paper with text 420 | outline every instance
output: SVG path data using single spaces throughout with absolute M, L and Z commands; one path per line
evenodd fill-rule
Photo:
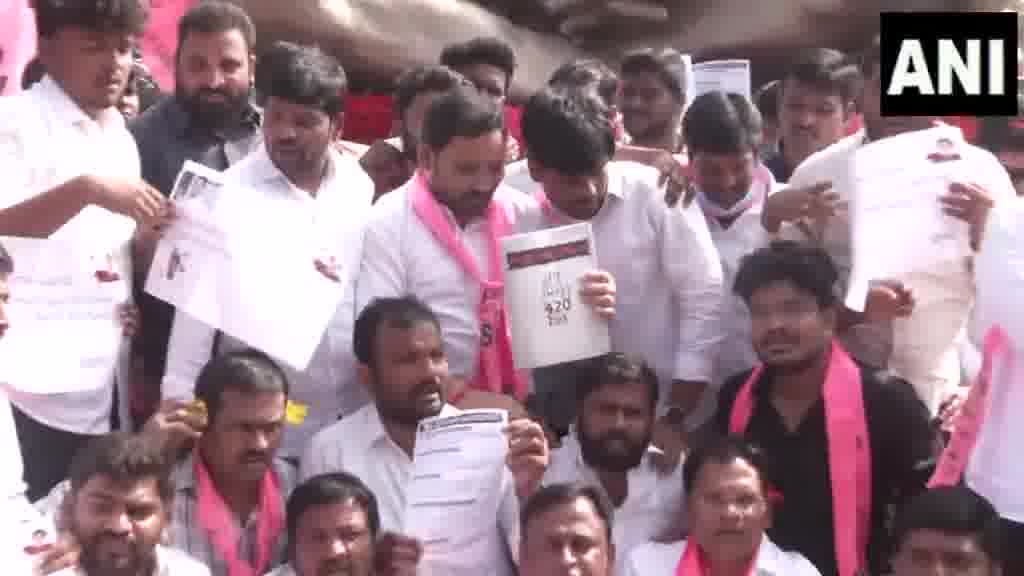
M 208 325 L 259 349 L 298 370 L 305 370 L 342 298 L 345 286 L 340 277 L 320 253 L 314 228 L 284 217 L 271 220 L 245 213 L 245 198 L 257 192 L 236 187 L 222 175 L 200 166 L 187 164 L 179 181 L 191 170 L 190 182 L 200 182 L 202 192 L 192 193 L 176 184 L 175 189 L 183 188 L 181 195 L 175 194 L 177 219 L 159 243 L 146 282 L 146 291 Z
M 851 159 L 850 173 L 852 193 L 849 205 L 852 237 L 852 267 L 846 303 L 852 310 L 863 311 L 870 281 L 885 279 L 903 279 L 912 273 L 932 268 L 935 264 L 963 259 L 970 254 L 968 225 L 943 213 L 939 200 L 955 181 L 969 181 L 972 167 L 960 154 L 965 145 L 960 129 L 950 126 L 939 127 L 898 135 L 867 144 L 855 152 Z
M 58 239 L 2 238 L 2 242 L 14 261 L 15 269 L 8 281 L 11 297 L 6 307 L 10 327 L 0 342 L 0 380 L 20 391 L 38 394 L 55 394 L 94 390 L 109 385 L 116 371 L 124 339 L 116 308 L 129 299 L 128 274 L 123 253 L 89 254 L 81 243 Z
M 580 300 L 581 277 L 598 268 L 590 223 L 580 223 L 524 234 L 509 236 L 502 239 L 505 274 L 505 296 L 516 368 L 527 369 L 586 359 L 608 353 L 611 347 L 608 321 L 599 316 Z
M 509 445 L 504 430 L 507 424 L 507 412 L 500 410 L 468 410 L 449 416 L 426 419 L 418 424 L 413 463 L 413 475 L 407 487 L 403 531 L 406 535 L 420 540 L 424 547 L 425 561 L 428 565 L 442 560 L 465 544 L 495 531 L 502 494 L 502 480 Z

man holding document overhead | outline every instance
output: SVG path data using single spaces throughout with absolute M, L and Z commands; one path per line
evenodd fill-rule
M 373 199 L 373 184 L 354 160 L 340 155 L 332 145 L 344 103 L 346 80 L 341 66 L 332 58 L 314 49 L 287 43 L 275 43 L 269 50 L 257 81 L 266 97 L 263 147 L 225 172 L 214 218 L 224 229 L 243 277 L 234 279 L 227 286 L 233 296 L 246 304 L 234 319 L 255 325 L 262 315 L 282 327 L 257 334 L 223 334 L 190 314 L 188 304 L 176 303 L 178 308 L 171 336 L 163 394 L 166 399 L 188 399 L 200 368 L 214 355 L 243 346 L 240 340 L 282 360 L 292 386 L 288 422 L 281 451 L 286 458 L 297 459 L 306 441 L 320 428 L 366 403 L 361 390 L 345 386 L 352 368 L 350 343 L 353 318 L 352 289 L 362 244 L 362 223 Z M 274 348 L 273 337 L 299 329 L 308 332 L 310 345 L 305 365 L 287 357 Z M 268 277 L 273 259 L 295 271 Z M 278 306 L 285 293 L 298 306 L 292 310 Z M 255 343 L 253 338 L 269 338 L 266 345 Z M 193 253 L 190 265 L 194 268 L 199 261 Z M 321 294 L 334 299 L 322 303 Z M 221 299 L 221 306 L 233 306 Z
M 528 380 L 514 368 L 503 292 L 504 282 L 499 239 L 506 235 L 536 229 L 537 206 L 533 199 L 501 185 L 505 169 L 505 143 L 508 137 L 500 106 L 471 88 L 458 87 L 433 101 L 424 120 L 417 172 L 405 186 L 381 198 L 372 209 L 368 225 L 356 299 L 359 310 L 376 298 L 415 295 L 439 316 L 453 375 L 467 380 L 472 388 L 525 399 Z M 601 314 L 611 315 L 614 304 L 614 283 L 609 273 L 597 272 L 584 275 L 581 288 L 584 301 Z M 463 392 L 452 390 L 450 399 L 457 404 Z
M 634 163 L 611 161 L 615 152 L 615 130 L 603 103 L 591 94 L 547 88 L 532 97 L 525 108 L 522 123 L 530 174 L 542 187 L 537 194 L 544 228 L 588 221 L 593 228 L 598 264 L 617 278 L 616 316 L 611 322 L 612 350 L 648 358 L 662 386 L 662 430 L 681 433 L 711 379 L 712 363 L 721 336 L 718 322 L 722 297 L 722 267 L 701 210 L 694 202 L 684 207 L 666 205 L 657 170 Z M 556 427 L 569 425 L 575 400 L 568 378 L 560 378 L 551 392 Z
M 966 142 L 957 128 L 936 125 L 934 117 L 882 117 L 880 110 L 880 51 L 877 37 L 865 58 L 863 103 L 865 129 L 809 157 L 794 173 L 787 189 L 773 196 L 766 207 L 763 220 L 770 232 L 778 230 L 780 221 L 788 224 L 781 231 L 789 237 L 821 243 L 838 265 L 846 302 L 840 329 L 855 356 L 891 337 L 891 355 L 875 350 L 869 361 L 909 380 L 932 413 L 959 395 L 960 370 L 958 352 L 974 297 L 971 259 L 980 241 L 984 217 L 991 205 L 1016 196 L 1008 175 L 993 155 Z
M 353 340 L 361 379 L 374 398 L 374 403 L 316 435 L 302 460 L 301 478 L 334 471 L 347 471 L 362 479 L 378 498 L 383 534 L 377 544 L 378 571 L 401 572 L 397 564 L 438 576 L 513 575 L 519 536 L 519 505 L 539 487 L 550 456 L 543 428 L 529 419 L 508 420 L 502 410 L 461 411 L 450 404 L 450 377 L 439 317 L 414 297 L 376 299 L 358 315 Z

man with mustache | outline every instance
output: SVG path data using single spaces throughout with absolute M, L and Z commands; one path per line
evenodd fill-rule
M 781 503 L 775 507 L 768 534 L 779 547 L 806 555 L 822 574 L 853 576 L 860 570 L 884 574 L 887 511 L 923 489 L 932 461 L 935 435 L 926 409 L 907 382 L 854 362 L 836 339 L 836 267 L 820 247 L 780 241 L 754 251 L 742 260 L 733 287 L 749 308 L 753 345 L 761 364 L 728 380 L 720 392 L 714 425 L 719 433 L 739 435 L 764 449 L 766 457 L 776 464 L 765 476 L 771 486 L 781 492 Z
M 416 574 L 417 564 L 422 572 L 455 576 L 505 576 L 513 573 L 518 543 L 518 506 L 539 487 L 549 456 L 545 435 L 539 424 L 527 419 L 511 419 L 506 432 L 510 449 L 500 477 L 500 501 L 495 499 L 492 510 L 482 511 L 473 542 L 448 553 L 423 558 L 421 542 L 401 534 L 406 507 L 406 492 L 412 472 L 418 422 L 429 417 L 457 415 L 460 411 L 449 403 L 451 382 L 439 318 L 425 305 L 412 297 L 374 299 L 358 316 L 353 339 L 360 377 L 375 401 L 358 412 L 316 434 L 302 461 L 301 475 L 304 480 L 324 472 L 346 471 L 360 477 L 379 498 L 382 533 L 377 545 L 375 568 L 386 573 Z
M 543 480 L 546 485 L 579 482 L 601 486 L 615 508 L 612 542 L 618 559 L 618 573 L 622 574 L 630 551 L 639 544 L 667 536 L 682 511 L 682 484 L 681 464 L 667 474 L 653 462 L 660 450 L 651 444 L 658 397 L 658 379 L 652 369 L 639 358 L 615 353 L 592 360 L 581 374 L 576 386 L 577 416 L 575 427 L 560 447 L 553 451 L 550 465 Z
M 341 295 L 341 302 L 321 335 L 317 334 L 319 344 L 305 369 L 285 368 L 292 386 L 293 416 L 284 432 L 282 455 L 296 461 L 315 432 L 360 408 L 367 402 L 365 392 L 355 381 L 355 365 L 350 346 L 354 309 L 355 276 L 360 264 L 364 223 L 371 207 L 374 185 L 352 157 L 340 154 L 333 143 L 344 106 L 348 83 L 343 69 L 334 58 L 314 48 L 278 41 L 265 50 L 258 78 L 259 88 L 266 98 L 263 144 L 247 158 L 224 173 L 226 182 L 213 217 L 222 222 L 230 238 L 245 246 L 245 233 L 261 234 L 276 229 L 288 234 L 309 233 L 310 250 L 294 254 L 334 284 Z M 179 311 L 176 315 L 170 339 L 167 368 L 162 391 L 164 399 L 188 399 L 197 371 L 213 356 L 228 350 L 244 348 L 245 344 L 206 325 Z
M 93 440 L 76 456 L 71 468 L 68 500 L 63 508 L 68 529 L 82 548 L 78 567 L 57 574 L 65 576 L 210 576 L 210 571 L 202 564 L 181 551 L 160 545 L 162 533 L 170 521 L 174 491 L 160 447 L 150 438 L 117 432 Z
M 664 151 L 674 155 L 683 152 L 682 117 L 686 107 L 688 81 L 691 72 L 683 55 L 673 49 L 642 49 L 627 54 L 621 63 L 621 109 L 625 128 L 634 146 Z
M 298 485 L 287 501 L 287 530 L 289 546 L 289 562 L 266 576 L 372 576 L 389 576 L 382 572 L 373 572 L 373 555 L 380 528 L 380 519 L 377 501 L 373 493 L 359 478 L 344 472 L 317 475 Z
M 612 540 L 612 527 L 617 519 L 613 506 L 602 489 L 595 485 L 558 483 L 544 486 L 524 505 L 521 514 L 521 542 L 522 574 L 532 576 L 611 576 L 615 574 L 616 547 Z
M 255 70 L 255 29 L 246 12 L 235 3 L 213 0 L 196 3 L 178 22 L 174 95 L 161 100 L 129 125 L 141 157 L 143 178 L 165 196 L 170 196 L 176 177 L 187 159 L 217 170 L 224 170 L 244 157 L 259 145 L 261 115 L 251 101 Z M 133 393 L 133 412 L 137 421 L 145 421 L 159 403 L 161 379 L 164 375 L 174 308 L 142 291 L 156 240 L 155 235 L 139 248 L 140 263 L 134 270 L 140 288 L 136 294 L 144 320 L 138 340 L 137 361 L 141 361 L 142 383 Z

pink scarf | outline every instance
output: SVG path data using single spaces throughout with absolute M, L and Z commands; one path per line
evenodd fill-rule
M 675 570 L 675 576 L 710 576 L 711 573 L 705 553 L 699 546 L 691 542 L 687 542 L 684 552 Z M 755 569 L 757 557 L 755 553 L 755 557 L 748 570 L 749 576 L 755 576 Z
M 196 504 L 198 523 L 208 534 L 217 555 L 228 565 L 228 576 L 260 576 L 266 572 L 273 560 L 275 542 L 281 537 L 285 522 L 282 496 L 275 476 L 271 470 L 267 471 L 262 481 L 260 503 L 257 521 L 257 545 L 255 566 L 241 558 L 238 550 L 241 533 L 236 516 L 228 507 L 218 492 L 197 450 L 193 455 L 194 469 L 197 485 L 197 500 Z
M 996 360 L 1005 355 L 1006 360 L 1012 360 L 1012 355 L 1006 353 L 1011 349 L 1009 337 L 1000 326 L 993 326 L 986 335 L 983 346 L 983 363 L 976 382 L 971 388 L 967 399 L 956 420 L 953 433 L 928 484 L 929 488 L 940 486 L 951 486 L 959 483 L 976 443 L 979 433 L 987 415 L 991 385 L 992 368 Z
M 866 552 L 870 528 L 871 506 L 871 467 L 870 446 L 863 402 L 861 375 L 858 367 L 838 343 L 833 341 L 823 392 L 825 411 L 834 522 L 834 542 L 839 576 L 855 576 L 866 567 Z M 753 413 L 754 405 L 753 389 L 763 372 L 763 366 L 757 366 L 737 395 L 730 417 L 730 434 L 743 435 Z
M 526 380 L 515 370 L 506 310 L 503 302 L 504 272 L 499 238 L 507 234 L 511 223 L 505 206 L 493 198 L 486 213 L 489 236 L 490 266 L 489 277 L 484 277 L 473 256 L 457 236 L 453 227 L 442 207 L 431 193 L 425 176 L 418 170 L 410 182 L 412 207 L 418 217 L 453 259 L 458 262 L 464 271 L 480 285 L 481 291 L 479 314 L 481 337 L 479 366 L 477 378 L 470 386 L 476 389 L 511 395 L 522 401 L 527 393 Z

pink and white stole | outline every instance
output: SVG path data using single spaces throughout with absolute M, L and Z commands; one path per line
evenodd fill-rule
M 676 568 L 674 576 L 711 576 L 710 567 L 704 552 L 698 545 L 692 542 L 688 541 L 683 554 Z M 749 576 L 755 576 L 755 568 L 757 560 L 757 554 L 753 559 L 747 572 Z
M 976 381 L 971 388 L 965 403 L 956 419 L 952 435 L 940 458 L 935 471 L 928 484 L 929 488 L 940 486 L 951 486 L 959 483 L 968 463 L 987 415 L 992 382 L 992 371 L 996 362 L 1002 360 L 1008 362 L 1012 360 L 1012 346 L 1009 337 L 1003 328 L 997 325 L 992 327 L 986 334 L 983 345 L 983 357 L 982 366 Z
M 872 482 L 870 445 L 864 407 L 860 369 L 838 343 L 833 341 L 823 392 L 825 411 L 834 524 L 834 542 L 839 576 L 856 576 L 867 569 L 866 554 L 871 522 Z M 757 366 L 739 392 L 730 415 L 730 434 L 743 435 L 753 414 L 754 406 L 754 388 L 764 371 L 764 366 Z
M 411 201 L 414 212 L 451 257 L 457 261 L 465 273 L 479 284 L 481 292 L 478 312 L 481 335 L 479 366 L 477 377 L 471 385 L 476 389 L 511 395 L 522 401 L 528 392 L 525 378 L 515 370 L 506 309 L 504 303 L 504 274 L 500 238 L 509 233 L 512 223 L 506 207 L 496 199 L 492 199 L 486 213 L 490 259 L 489 274 L 484 276 L 473 255 L 456 234 L 453 226 L 444 210 L 431 193 L 426 177 L 418 170 L 410 182 Z
M 228 576 L 260 576 L 268 571 L 274 559 L 275 543 L 284 536 L 285 517 L 283 497 L 275 475 L 272 470 L 267 470 L 261 483 L 260 503 L 257 515 L 257 536 L 255 565 L 240 557 L 239 545 L 241 537 L 241 530 L 238 519 L 219 494 L 197 450 L 193 453 L 193 465 L 196 482 L 196 506 L 198 523 L 206 531 L 217 554 L 228 567 Z

